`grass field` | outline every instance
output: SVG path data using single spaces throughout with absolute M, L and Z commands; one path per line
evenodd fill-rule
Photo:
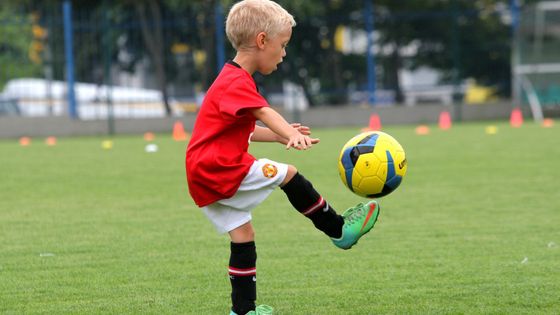
M 445 132 L 433 127 L 430 136 L 415 136 L 414 126 L 390 126 L 384 130 L 396 137 L 407 151 L 408 173 L 398 190 L 381 200 L 381 217 L 374 230 L 349 251 L 339 250 L 292 207 L 279 189 L 254 212 L 258 254 L 258 302 L 275 306 L 275 314 L 560 314 L 560 133 L 558 127 L 548 128 L 527 124 L 517 130 L 499 122 L 497 135 L 484 134 L 486 123 L 457 125 Z M 112 150 L 101 150 L 101 138 L 61 138 L 56 146 L 48 147 L 36 138 L 30 147 L 20 147 L 16 140 L 0 141 L 0 314 L 229 314 L 229 286 L 227 274 L 229 239 L 217 233 L 189 198 L 183 169 L 185 142 L 173 142 L 168 135 L 157 135 L 158 153 L 144 153 L 145 142 L 141 136 L 115 137 Z M 340 146 L 360 130 L 355 128 L 313 131 L 322 141 L 308 152 L 286 151 L 278 144 L 252 144 L 253 155 L 293 163 L 339 211 L 362 200 L 345 189 L 338 176 L 336 163 Z

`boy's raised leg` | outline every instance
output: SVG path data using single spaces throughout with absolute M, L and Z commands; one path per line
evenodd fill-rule
M 380 207 L 376 201 L 371 201 L 365 204 L 361 203 L 354 207 L 348 209 L 340 216 L 335 211 L 314 188 L 310 182 L 300 174 L 296 173 L 291 180 L 281 187 L 288 197 L 292 205 L 301 213 L 309 218 L 317 228 L 329 236 L 337 247 L 344 249 L 350 249 L 360 238 L 371 230 L 376 222 L 379 215 Z
M 291 180 L 281 187 L 286 194 L 293 207 L 311 220 L 317 229 L 321 230 L 331 238 L 339 238 L 342 234 L 342 229 L 344 222 L 342 216 L 338 215 L 335 211 L 319 193 L 314 188 L 310 182 L 303 176 L 299 173 L 296 173 Z

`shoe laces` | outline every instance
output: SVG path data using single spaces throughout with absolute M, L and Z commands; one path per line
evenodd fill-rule
M 348 209 L 346 214 L 345 217 L 346 221 L 350 224 L 352 224 L 357 220 L 364 216 L 365 214 L 364 208 L 362 203 L 360 203 L 354 207 Z

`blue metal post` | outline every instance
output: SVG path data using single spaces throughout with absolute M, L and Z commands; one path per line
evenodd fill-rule
M 519 5 L 518 0 L 510 0 L 511 22 L 511 79 L 511 90 L 512 106 L 519 106 L 521 101 L 521 91 L 520 86 L 519 77 L 515 71 L 515 67 L 519 62 L 519 55 L 517 41 L 517 35 L 519 24 Z
M 72 5 L 70 0 L 65 0 L 63 4 L 64 37 L 65 54 L 66 64 L 66 78 L 68 85 L 67 97 L 69 114 L 70 118 L 78 118 L 77 111 L 77 106 L 74 87 L 75 84 L 74 79 L 74 71 L 73 48 L 73 40 L 72 9 Z
M 221 69 L 225 63 L 225 58 L 224 35 L 224 19 L 222 6 L 219 0 L 215 7 L 215 26 L 216 46 L 216 50 L 217 72 Z
M 114 107 L 112 93 L 111 59 L 112 52 L 113 46 L 113 42 L 111 39 L 112 32 L 110 27 L 110 23 L 109 14 L 108 4 L 110 0 L 104 0 L 102 5 L 104 14 L 103 15 L 103 31 L 102 44 L 104 48 L 103 50 L 104 78 L 103 82 L 104 82 L 106 90 L 107 114 L 108 127 L 109 135 L 115 135 Z
M 374 16 L 373 8 L 372 4 L 373 0 L 365 0 L 365 8 L 364 12 L 366 25 L 367 39 L 367 48 L 366 52 L 367 66 L 367 78 L 368 100 L 368 104 L 373 105 L 375 104 L 376 77 L 375 72 L 375 57 L 372 51 L 373 45 Z
M 458 122 L 462 121 L 462 96 L 460 90 L 461 71 L 460 40 L 461 35 L 458 22 L 460 13 L 458 0 L 452 0 L 452 14 L 451 18 L 452 28 L 452 56 L 453 70 L 452 74 L 453 88 L 453 93 L 452 98 L 454 110 L 454 120 Z
M 515 36 L 517 30 L 519 25 L 519 5 L 518 0 L 510 0 L 510 4 L 511 16 L 512 20 L 511 23 L 511 29 L 512 37 Z

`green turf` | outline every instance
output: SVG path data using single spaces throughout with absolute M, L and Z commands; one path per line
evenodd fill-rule
M 559 181 L 560 141 L 558 127 L 544 128 L 528 123 L 518 130 L 497 122 L 498 134 L 486 135 L 483 128 L 490 123 L 456 125 L 448 132 L 432 127 L 430 136 L 415 136 L 414 126 L 390 126 L 384 129 L 399 140 L 407 152 L 409 172 L 396 192 L 380 200 L 383 209 L 375 229 L 349 251 L 338 250 L 304 218 L 292 209 L 280 189 L 254 212 L 258 254 L 258 302 L 274 306 L 277 314 L 560 314 L 560 204 Z M 116 137 L 112 150 L 101 150 L 101 138 L 60 138 L 56 146 L 47 148 L 39 138 L 28 147 L 20 147 L 16 140 L 0 141 L 0 314 L 227 314 L 229 306 L 229 280 L 227 276 L 229 245 L 227 236 L 217 234 L 188 196 L 183 164 L 186 143 L 173 142 L 168 135 L 157 135 L 158 153 L 145 154 L 142 136 Z M 314 130 L 322 142 L 306 152 L 288 151 L 275 144 L 252 144 L 253 154 L 294 164 L 339 212 L 362 200 L 348 191 L 338 177 L 336 163 L 340 146 L 358 132 L 358 128 Z

